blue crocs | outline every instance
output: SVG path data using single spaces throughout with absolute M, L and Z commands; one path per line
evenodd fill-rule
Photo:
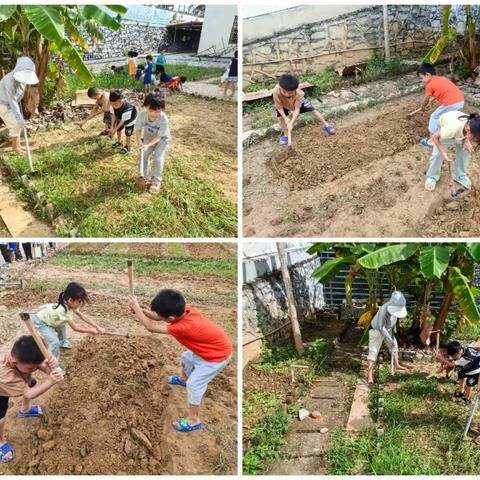
M 22 412 L 20 411 L 18 416 L 23 418 L 30 417 L 39 417 L 43 416 L 43 412 L 39 406 L 37 405 L 32 405 L 32 406 L 28 412 Z
M 331 135 L 335 134 L 336 130 L 335 127 L 331 125 L 328 125 L 323 127 L 323 132 L 324 130 L 327 134 Z
M 178 385 L 184 387 L 186 387 L 186 382 L 182 381 L 178 375 L 172 375 L 167 383 L 171 385 Z
M 9 443 L 5 442 L 0 448 L 0 462 L 4 463 L 8 463 L 12 461 L 14 458 L 13 451 Z M 8 459 L 4 459 L 4 455 L 5 456 L 10 453 L 13 455 Z
M 280 138 L 280 142 L 279 140 L 280 145 L 287 145 L 288 143 L 288 136 L 282 135 Z
M 427 138 L 423 138 L 419 143 L 423 146 L 428 148 L 433 149 L 434 145 L 433 145 L 429 143 Z
M 185 418 L 179 418 L 176 422 L 172 423 L 172 427 L 176 430 L 180 432 L 188 432 L 203 429 L 204 427 L 205 426 L 201 423 L 196 425 L 191 426 Z

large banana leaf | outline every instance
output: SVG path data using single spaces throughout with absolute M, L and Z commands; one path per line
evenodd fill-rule
M 447 43 L 448 36 L 447 35 L 443 35 L 438 38 L 438 39 L 436 43 L 432 48 L 425 56 L 423 60 L 424 63 L 430 63 L 432 64 L 436 62 L 439 58 L 445 47 Z
M 467 244 L 466 248 L 473 260 L 478 261 L 476 262 L 480 261 L 480 243 L 467 243 Z
M 312 273 L 312 276 L 317 279 L 320 283 L 324 284 L 328 283 L 336 277 L 344 266 L 349 261 L 344 257 L 335 257 L 337 258 L 330 259 L 325 262 Z
M 88 51 L 90 50 L 88 46 L 87 42 L 77 28 L 70 18 L 66 17 L 65 16 L 65 20 L 64 24 L 67 31 L 70 36 L 71 39 L 78 44 L 81 49 Z
M 79 10 L 84 17 L 89 20 L 93 20 L 101 25 L 110 29 L 116 31 L 120 30 L 122 26 L 116 19 L 100 8 L 95 5 L 86 5 L 79 7 Z
M 320 251 L 324 251 L 328 250 L 336 244 L 334 243 L 322 242 L 324 243 L 316 243 L 310 247 L 307 251 L 307 253 L 312 254 L 314 254 Z
M 61 16 L 61 12 L 62 6 L 51 5 L 47 6 L 35 5 L 25 5 L 21 7 L 29 20 L 35 28 L 42 36 L 51 41 L 60 42 L 64 39 L 65 35 L 63 20 Z
M 17 5 L 0 5 L 0 22 L 4 22 L 5 21 L 13 15 L 17 8 Z
M 405 260 L 413 255 L 419 249 L 419 245 L 415 243 L 409 243 L 407 244 L 400 244 L 388 246 L 379 249 L 362 257 L 358 261 L 358 263 L 365 268 L 374 269 L 400 261 Z
M 100 40 L 104 40 L 104 36 L 102 32 L 91 22 L 85 22 L 81 24 L 89 34 L 90 35 L 92 39 Z
M 458 267 L 450 267 L 449 272 L 449 281 L 452 288 L 453 294 L 458 304 L 465 315 L 468 322 L 473 323 L 480 323 L 480 313 L 476 304 L 474 296 L 468 285 L 468 278 L 463 275 Z
M 105 5 L 105 7 L 118 14 L 123 15 L 127 12 L 128 9 L 125 7 L 121 5 Z
M 448 266 L 450 258 L 450 251 L 446 248 L 440 245 L 436 245 L 434 246 L 426 246 L 421 248 L 419 260 L 422 274 L 429 279 L 436 277 L 440 279 Z
M 68 39 L 64 39 L 60 42 L 56 42 L 56 46 L 58 50 L 64 59 L 68 62 L 69 66 L 76 75 L 81 79 L 90 83 L 93 83 L 94 78 L 77 51 L 73 46 Z

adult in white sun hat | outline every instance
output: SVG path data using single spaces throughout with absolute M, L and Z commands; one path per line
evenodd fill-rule
M 391 296 L 390 300 L 386 303 L 382 305 L 372 320 L 371 324 L 371 328 L 369 332 L 369 344 L 367 376 L 367 380 L 369 384 L 374 384 L 373 373 L 374 364 L 384 340 L 385 340 L 391 351 L 393 351 L 394 361 L 394 368 L 400 370 L 408 370 L 399 364 L 398 357 L 398 345 L 393 332 L 393 329 L 398 319 L 407 317 L 406 300 L 403 294 L 399 291 L 394 291 Z
M 35 65 L 31 58 L 27 57 L 19 57 L 14 70 L 5 75 L 0 81 L 0 117 L 4 122 L 9 131 L 13 150 L 20 153 L 26 152 L 21 145 L 20 140 L 20 135 L 23 128 L 25 128 L 25 121 L 22 111 L 21 104 L 25 91 L 27 85 L 33 85 L 38 84 L 39 80 L 35 72 Z

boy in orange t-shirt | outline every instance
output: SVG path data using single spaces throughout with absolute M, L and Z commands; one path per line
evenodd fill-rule
M 433 101 L 437 100 L 440 105 L 430 116 L 428 128 L 430 133 L 430 139 L 423 138 L 420 143 L 424 146 L 431 148 L 434 146 L 431 136 L 439 130 L 439 126 L 438 122 L 440 117 L 445 113 L 451 111 L 461 111 L 464 105 L 464 96 L 462 92 L 454 83 L 444 76 L 437 76 L 435 69 L 430 63 L 422 63 L 417 70 L 417 74 L 421 81 L 425 83 L 425 97 L 422 106 L 422 110 L 426 110 Z
M 47 361 L 31 336 L 21 336 L 14 344 L 10 353 L 0 354 L 0 463 L 7 463 L 13 460 L 14 454 L 10 444 L 6 440 L 5 434 L 6 418 L 10 397 L 22 397 L 22 405 L 19 413 L 19 417 L 39 417 L 44 414 L 38 405 L 32 405 L 31 401 L 44 393 L 57 383 L 63 380 L 63 373 L 54 370 L 57 365 L 57 359 L 52 355 Z M 45 381 L 38 385 L 32 374 L 38 370 L 48 375 Z
M 182 370 L 181 374 L 172 376 L 167 383 L 187 388 L 189 407 L 189 415 L 185 418 L 180 418 L 172 424 L 173 428 L 181 432 L 187 432 L 200 429 L 204 427 L 200 419 L 200 404 L 209 383 L 229 362 L 233 353 L 231 342 L 223 329 L 203 316 L 195 309 L 187 305 L 183 296 L 178 290 L 166 289 L 160 291 L 152 301 L 150 310 L 142 309 L 135 297 L 129 296 L 129 305 L 147 331 L 171 335 L 188 350 L 181 355 Z M 159 325 L 158 321 L 167 322 Z

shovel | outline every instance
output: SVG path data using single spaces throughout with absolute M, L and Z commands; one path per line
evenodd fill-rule
M 134 291 L 133 274 L 133 264 L 132 260 L 127 260 L 128 277 L 129 283 L 129 295 L 132 296 L 134 295 Z
M 393 376 L 395 372 L 394 369 L 394 349 L 392 346 L 391 353 L 391 366 L 390 364 L 391 370 L 391 375 Z
M 36 173 L 33 167 L 33 163 L 32 160 L 31 155 L 28 138 L 27 130 L 25 127 L 23 130 L 25 144 L 26 154 L 28 162 L 29 168 L 31 174 L 35 174 Z
M 476 410 L 478 406 L 479 399 L 478 395 L 477 395 L 474 403 L 471 410 L 464 432 L 463 439 L 467 439 L 468 435 Z
M 127 338 L 131 338 L 132 335 L 128 332 L 123 333 L 119 332 L 115 332 L 108 331 L 104 332 L 104 335 L 117 336 L 119 336 Z
M 407 118 L 409 118 L 409 119 L 414 115 L 422 110 L 422 107 L 420 107 L 415 110 L 407 114 Z
M 289 127 L 288 132 L 288 141 L 287 145 L 290 146 L 292 145 L 292 139 L 291 130 Z

